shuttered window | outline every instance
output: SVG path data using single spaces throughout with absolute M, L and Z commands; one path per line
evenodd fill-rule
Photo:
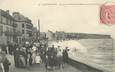
M 3 32 L 3 26 L 0 26 L 0 36 L 2 36 Z

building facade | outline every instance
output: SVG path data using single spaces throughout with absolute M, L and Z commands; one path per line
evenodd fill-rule
M 52 31 L 48 30 L 48 32 L 46 34 L 46 39 L 47 37 L 49 41 L 51 41 L 55 39 L 55 35 Z
M 66 33 L 66 37 L 65 35 L 66 39 L 107 39 L 112 37 L 109 35 L 99 34 L 95 34 L 83 33 Z
M 53 33 L 50 31 L 48 32 L 49 36 L 48 38 L 50 39 L 53 38 L 55 40 L 72 40 L 85 39 L 110 39 L 112 37 L 110 35 L 98 34 L 82 33 L 77 33 L 67 32 L 61 31 L 57 31 L 54 33 Z
M 8 10 L 6 11 L 4 11 L 0 9 L 0 44 L 3 44 L 8 45 L 6 44 L 16 42 L 16 37 L 15 39 L 14 31 L 16 31 L 17 23 L 16 25 L 15 21 L 11 15 L 10 15 Z
M 33 32 L 32 33 L 33 30 L 33 26 L 32 22 L 29 18 L 24 16 L 18 12 L 15 12 L 11 15 L 9 12 L 9 10 L 5 11 L 0 9 L 0 45 L 3 44 L 8 45 L 9 43 L 13 44 L 14 43 L 19 43 L 20 44 L 26 41 L 31 41 L 33 37 L 32 38 Z
M 63 31 L 56 31 L 55 34 L 55 39 L 58 40 L 65 40 L 65 32 Z
M 27 41 L 31 41 L 32 37 L 32 33 L 33 27 L 32 21 L 27 17 L 24 16 L 18 12 L 14 12 L 13 15 L 14 20 L 15 19 L 18 26 L 17 29 L 20 33 L 21 32 L 22 35 L 19 37 L 18 38 L 19 43 L 21 43 Z

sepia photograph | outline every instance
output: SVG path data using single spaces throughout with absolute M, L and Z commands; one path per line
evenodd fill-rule
M 115 1 L 113 0 L 0 0 L 0 72 L 115 72 Z

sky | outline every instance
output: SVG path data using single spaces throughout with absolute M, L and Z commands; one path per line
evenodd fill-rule
M 43 32 L 47 32 L 49 30 L 54 31 L 52 32 L 59 31 L 71 32 L 88 33 L 94 33 L 105 34 L 109 34 L 115 37 L 115 25 L 110 26 L 108 25 L 100 24 L 99 16 L 100 6 L 102 5 L 43 5 L 46 4 L 77 4 L 84 3 L 82 4 L 95 3 L 102 4 L 108 2 L 106 1 L 112 2 L 115 0 L 0 0 L 0 9 L 6 10 L 10 10 L 10 13 L 15 12 L 19 12 L 25 16 L 29 17 L 32 21 L 32 22 L 36 27 L 38 26 L 37 24 L 39 18 L 40 22 L 40 30 Z

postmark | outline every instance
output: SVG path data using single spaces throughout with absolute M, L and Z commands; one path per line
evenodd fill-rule
M 101 6 L 100 9 L 100 20 L 101 24 L 111 25 L 115 25 L 115 4 L 105 4 Z

